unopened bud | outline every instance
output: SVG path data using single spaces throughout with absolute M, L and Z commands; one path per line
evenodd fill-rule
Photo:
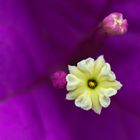
M 55 88 L 61 89 L 65 87 L 66 85 L 66 76 L 67 74 L 63 71 L 58 71 L 54 73 L 53 73 L 51 77 L 52 83 Z
M 127 32 L 128 24 L 126 19 L 123 19 L 123 15 L 120 13 L 114 12 L 116 13 L 112 13 L 106 17 L 104 19 L 102 23 L 102 29 L 109 35 L 121 35 L 126 33 Z

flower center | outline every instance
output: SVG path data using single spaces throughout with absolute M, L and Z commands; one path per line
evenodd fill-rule
M 118 19 L 114 18 L 114 21 L 115 25 L 120 25 L 121 26 L 123 22 L 123 20 L 122 19 Z
M 94 80 L 88 80 L 88 87 L 92 89 L 93 89 L 97 86 L 97 82 Z

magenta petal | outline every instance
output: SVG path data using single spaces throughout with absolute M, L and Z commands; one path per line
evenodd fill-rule
M 135 0 L 131 1 L 114 1 L 100 0 L 96 1 L 92 0 L 83 1 L 79 0 L 78 1 L 72 0 L 70 1 L 60 0 L 0 0 L 0 58 L 0 97 L 1 101 L 0 112 L 0 139 L 3 140 L 94 140 L 139 140 L 140 138 L 139 132 L 140 128 L 140 112 L 139 108 L 140 94 L 140 71 L 140 46 L 140 30 L 139 26 L 140 20 L 138 14 L 140 11 L 140 2 Z M 87 112 L 77 108 L 71 103 L 65 100 L 66 91 L 58 90 L 54 89 L 51 85 L 49 78 L 53 72 L 63 69 L 67 69 L 67 65 L 78 61 L 74 53 L 78 50 L 82 54 L 81 47 L 79 50 L 79 45 L 84 39 L 89 37 L 106 15 L 116 10 L 119 11 L 125 15 L 129 22 L 130 28 L 128 32 L 123 36 L 104 38 L 99 38 L 96 36 L 86 43 L 94 49 L 90 51 L 94 58 L 99 55 L 104 54 L 106 60 L 109 61 L 119 80 L 123 83 L 123 87 L 117 95 L 118 96 L 112 98 L 112 103 L 110 107 L 102 112 L 100 116 L 91 111 Z M 74 62 L 70 62 L 71 58 Z

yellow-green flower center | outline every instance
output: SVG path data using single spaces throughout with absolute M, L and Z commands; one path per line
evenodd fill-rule
M 92 89 L 93 89 L 97 86 L 97 82 L 94 80 L 88 80 L 88 87 Z
M 115 25 L 122 25 L 123 21 L 122 19 L 118 19 L 114 18 L 114 21 Z

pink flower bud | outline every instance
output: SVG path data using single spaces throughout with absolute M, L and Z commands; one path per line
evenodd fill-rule
M 112 13 L 106 17 L 104 19 L 102 23 L 102 28 L 107 34 L 112 35 L 121 35 L 126 33 L 127 32 L 128 24 L 126 19 L 123 19 L 123 15 L 120 13 L 114 12 L 116 13 Z
M 52 83 L 55 88 L 61 89 L 65 87 L 66 85 L 66 76 L 67 74 L 63 71 L 58 71 L 54 73 L 53 73 L 51 77 Z

